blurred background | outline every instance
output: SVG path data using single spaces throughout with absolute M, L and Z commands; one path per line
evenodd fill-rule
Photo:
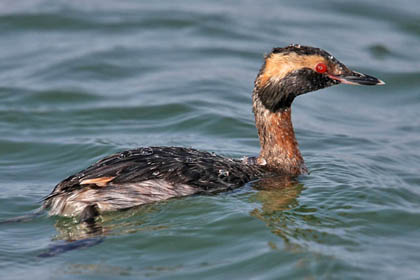
M 42 279 L 140 279 L 237 279 L 419 279 L 420 221 L 420 55 L 420 2 L 414 1 L 239 1 L 125 1 L 1 0 L 0 5 L 0 220 L 24 215 L 38 208 L 43 197 L 49 193 L 57 182 L 111 153 L 142 146 L 159 145 L 192 147 L 236 158 L 258 154 L 259 146 L 251 108 L 253 82 L 265 56 L 272 48 L 297 43 L 324 48 L 352 69 L 383 79 L 387 84 L 381 87 L 354 87 L 342 85 L 298 97 L 294 102 L 293 118 L 298 140 L 310 173 L 292 184 L 272 183 L 278 187 L 266 191 L 249 185 L 232 192 L 209 197 L 201 196 L 174 200 L 104 217 L 101 227 L 105 240 L 97 245 L 44 258 L 37 257 L 51 248 L 93 235 L 72 220 L 41 215 L 27 222 L 0 224 L 0 270 L 7 279 L 37 278 Z

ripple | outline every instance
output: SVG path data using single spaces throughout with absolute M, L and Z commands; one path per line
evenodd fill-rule
M 240 189 L 215 196 L 197 196 L 178 199 L 104 216 L 101 225 L 105 239 L 101 244 L 80 250 L 72 250 L 43 261 L 36 257 L 52 245 L 92 236 L 72 220 L 42 216 L 24 223 L 0 225 L 0 260 L 3 274 L 13 278 L 24 278 L 29 274 L 41 279 L 54 277 L 97 276 L 189 279 L 236 278 L 276 279 L 281 275 L 285 278 L 333 279 L 338 278 L 418 278 L 420 176 L 419 133 L 420 76 L 418 4 L 405 0 L 397 4 L 380 0 L 325 3 L 286 1 L 280 4 L 271 0 L 234 2 L 185 1 L 154 3 L 150 2 L 98 0 L 87 1 L 5 0 L 0 9 L 0 144 L 0 219 L 24 215 L 38 208 L 41 200 L 59 181 L 109 154 L 140 146 L 161 145 L 189 146 L 235 157 L 258 154 L 259 144 L 251 109 L 253 81 L 261 65 L 263 55 L 273 47 L 296 43 L 319 46 L 331 52 L 350 67 L 384 79 L 388 83 L 383 87 L 361 87 L 337 86 L 296 98 L 293 111 L 294 125 L 310 174 L 298 177 L 296 182 L 275 181 L 249 184 Z

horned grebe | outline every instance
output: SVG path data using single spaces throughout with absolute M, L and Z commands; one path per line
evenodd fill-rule
M 341 83 L 355 85 L 381 85 L 385 82 L 371 76 L 352 71 L 327 52 L 318 48 L 296 45 L 291 45 L 283 48 L 275 48 L 267 55 L 255 81 L 252 98 L 253 102 L 253 109 L 261 147 L 259 157 L 240 160 L 227 158 L 210 153 L 182 147 L 150 147 L 131 150 L 109 156 L 59 183 L 44 200 L 43 208 L 49 209 L 49 215 L 79 216 L 85 221 L 93 218 L 101 212 L 119 210 L 166 199 L 196 194 L 212 194 L 237 188 L 252 180 L 273 174 L 283 174 L 287 176 L 296 176 L 307 171 L 297 143 L 291 120 L 291 104 L 296 96 Z

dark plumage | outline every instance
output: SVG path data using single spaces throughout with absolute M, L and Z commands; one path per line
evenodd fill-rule
M 56 186 L 52 193 L 47 199 L 54 196 L 55 194 L 68 193 L 87 187 L 81 185 L 80 182 L 96 178 L 114 178 L 106 183 L 108 184 L 119 185 L 151 180 L 162 179 L 172 184 L 188 184 L 197 189 L 197 192 L 204 193 L 215 193 L 231 189 L 238 185 L 242 185 L 251 180 L 258 178 L 263 172 L 259 166 L 255 165 L 249 165 L 242 161 L 224 157 L 211 153 L 189 148 L 177 147 L 147 147 L 127 151 L 111 155 L 101 160 L 82 171 L 69 177 Z M 92 183 L 90 187 L 96 187 Z
M 103 204 L 104 200 L 112 201 L 113 206 L 101 206 L 110 208 L 106 210 L 115 210 L 127 208 L 137 205 L 170 198 L 176 196 L 196 194 L 211 194 L 234 189 L 260 177 L 265 172 L 260 166 L 247 164 L 247 160 L 236 160 L 189 148 L 175 147 L 146 147 L 114 154 L 101 160 L 82 171 L 67 178 L 57 185 L 53 191 L 45 200 L 44 207 L 49 208 L 54 208 L 58 210 L 56 214 L 70 215 L 74 212 L 82 213 L 84 207 L 93 204 Z M 78 201 L 90 201 L 85 205 L 71 209 L 70 214 L 66 204 L 75 194 L 79 197 Z M 189 186 L 180 188 L 180 192 L 169 193 L 165 188 L 175 188 L 179 186 Z M 152 187 L 148 183 L 142 186 L 142 182 L 154 182 L 161 182 Z M 96 178 L 105 178 L 100 183 Z M 117 197 L 114 192 L 119 193 Z M 87 189 L 91 193 L 86 193 Z

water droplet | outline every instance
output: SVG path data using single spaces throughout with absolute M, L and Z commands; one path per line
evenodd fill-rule
M 130 152 L 129 151 L 125 151 L 121 153 L 120 153 L 119 157 L 122 158 L 128 157 L 130 154 Z
M 152 155 L 153 153 L 153 149 L 149 147 L 145 147 L 147 148 L 142 148 L 140 151 L 140 155 Z
M 242 159 L 242 163 L 250 165 L 253 165 L 257 164 L 257 158 L 255 157 L 243 157 Z
M 193 163 L 194 162 L 193 158 L 189 157 L 186 157 L 185 160 L 186 163 Z
M 223 177 L 229 176 L 229 171 L 223 169 L 219 169 L 219 176 L 225 176 Z
M 258 165 L 266 166 L 265 165 L 267 164 L 266 160 L 262 158 L 258 158 L 257 163 L 258 161 Z

